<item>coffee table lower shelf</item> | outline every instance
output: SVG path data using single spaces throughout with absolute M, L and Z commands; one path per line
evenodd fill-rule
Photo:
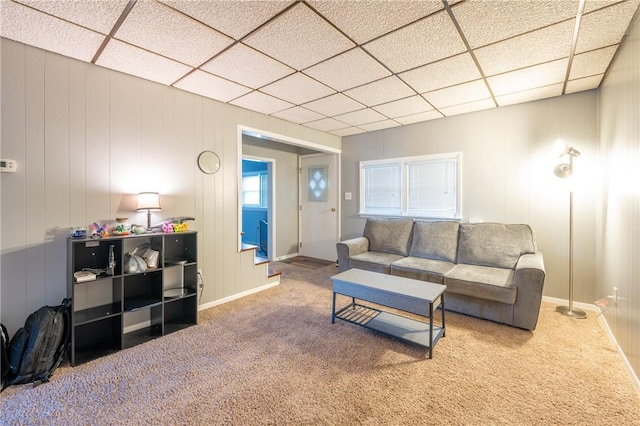
M 334 317 L 392 337 L 398 338 L 429 349 L 432 349 L 443 334 L 446 329 L 433 323 L 430 339 L 430 324 L 357 303 L 351 303 L 336 312 Z

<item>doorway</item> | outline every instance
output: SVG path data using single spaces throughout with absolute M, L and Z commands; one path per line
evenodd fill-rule
M 251 156 L 242 156 L 242 195 L 241 199 L 242 207 L 242 229 L 241 233 L 243 246 L 257 246 L 256 255 L 263 258 L 271 259 L 273 235 L 272 228 L 275 207 L 273 195 L 275 166 L 275 159 L 262 158 Z

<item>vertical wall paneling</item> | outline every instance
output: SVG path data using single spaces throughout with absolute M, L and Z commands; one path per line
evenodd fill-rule
M 34 310 L 46 303 L 45 272 L 46 261 L 45 246 L 41 244 L 47 234 L 46 219 L 46 211 L 42 207 L 45 203 L 45 130 L 44 126 L 45 116 L 45 87 L 44 70 L 45 52 L 36 50 L 27 50 L 25 57 L 26 61 L 25 74 L 25 96 L 26 102 L 25 109 L 25 160 L 23 166 L 23 172 L 26 180 L 25 195 L 26 235 L 26 281 L 25 286 L 26 296 L 29 303 L 28 308 Z
M 69 66 L 69 142 L 70 205 L 70 226 L 87 226 L 84 220 L 87 216 L 86 191 L 86 183 L 87 165 L 85 161 L 86 155 L 86 80 L 85 73 L 86 67 L 81 63 L 70 61 Z

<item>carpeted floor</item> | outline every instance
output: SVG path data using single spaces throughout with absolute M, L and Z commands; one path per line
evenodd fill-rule
M 8 388 L 0 396 L 0 424 L 106 425 L 110 424 L 229 425 L 395 425 L 442 424 L 465 425 L 640 425 L 640 397 L 602 327 L 592 314 L 585 320 L 573 320 L 554 313 L 555 306 L 544 302 L 537 330 L 533 333 L 457 314 L 447 314 L 447 334 L 435 347 L 433 360 L 426 358 L 423 350 L 341 321 L 331 325 L 331 284 L 329 277 L 337 272 L 334 265 L 313 269 L 280 263 L 281 285 L 200 313 L 199 325 L 77 367 L 60 367 L 49 383 L 38 387 L 20 386 Z

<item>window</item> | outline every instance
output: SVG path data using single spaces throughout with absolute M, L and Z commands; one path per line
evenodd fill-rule
M 244 207 L 263 208 L 268 208 L 268 176 L 266 172 L 251 172 L 249 173 L 244 173 L 242 181 L 242 201 Z
M 461 153 L 444 154 L 384 160 L 364 161 L 360 163 L 360 214 L 374 215 L 403 216 L 456 219 L 461 217 L 460 204 L 460 165 Z

